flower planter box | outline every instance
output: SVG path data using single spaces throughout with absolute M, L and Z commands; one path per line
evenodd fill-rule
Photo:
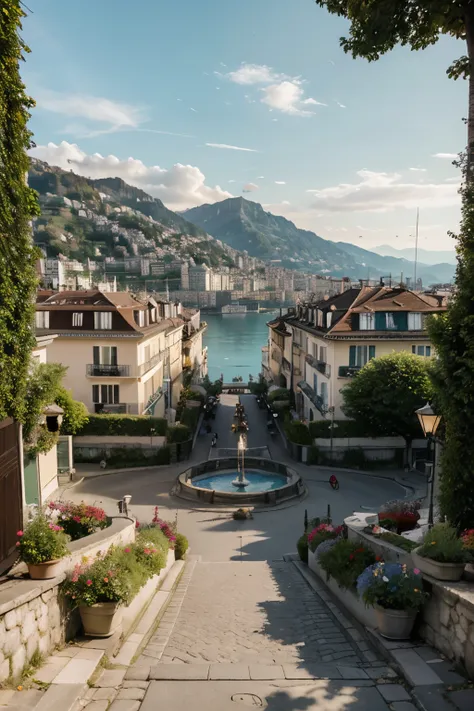
M 382 608 L 378 606 L 374 608 L 379 632 L 383 637 L 393 640 L 405 640 L 410 638 L 418 612 L 418 610 L 395 610 Z
M 310 570 L 316 574 L 348 611 L 351 614 L 363 625 L 370 628 L 377 628 L 377 622 L 375 612 L 373 608 L 367 608 L 364 603 L 355 593 L 350 590 L 339 587 L 335 579 L 331 578 L 327 581 L 327 574 L 316 561 L 315 555 L 310 549 L 308 552 L 308 563 Z
M 29 575 L 32 580 L 47 580 L 52 579 L 58 576 L 60 572 L 61 563 L 61 559 L 55 559 L 57 560 L 46 561 L 42 563 L 33 564 L 29 563 L 25 564 L 27 565 Z
M 403 563 L 410 567 L 414 566 L 411 553 L 380 538 L 365 533 L 358 529 L 348 525 L 348 539 L 354 541 L 360 540 L 366 546 L 372 550 L 375 554 L 380 556 L 386 561 Z M 347 518 L 345 522 L 347 526 Z
M 90 637 L 106 638 L 111 636 L 121 627 L 123 612 L 123 607 L 117 603 L 109 602 L 107 603 L 97 603 L 91 606 L 80 606 L 79 610 L 85 636 Z
M 438 580 L 456 582 L 460 580 L 463 574 L 465 565 L 464 563 L 442 563 L 419 555 L 418 553 L 419 547 L 413 551 L 412 556 L 414 565 L 424 574 L 432 577 Z

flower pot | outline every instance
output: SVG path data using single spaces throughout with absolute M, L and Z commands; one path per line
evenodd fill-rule
M 417 610 L 396 610 L 383 608 L 376 605 L 374 609 L 379 633 L 384 637 L 388 639 L 398 640 L 409 639 L 414 625 L 417 614 Z
M 91 606 L 80 606 L 79 609 L 80 614 L 85 636 L 96 637 L 108 637 L 114 634 L 120 627 L 122 623 L 123 608 L 119 603 L 108 602 L 104 603 L 97 603 Z
M 418 554 L 420 547 L 417 547 L 412 553 L 412 558 L 414 566 L 420 569 L 423 574 L 428 575 L 438 580 L 455 582 L 460 580 L 463 574 L 465 565 L 464 563 L 445 563 L 436 561 L 422 556 Z
M 28 571 L 31 579 L 36 580 L 43 580 L 55 578 L 59 574 L 59 570 L 61 559 L 49 561 L 36 564 L 27 563 Z
M 471 582 L 474 582 L 474 563 L 468 563 L 465 565 L 464 574 L 464 579 Z

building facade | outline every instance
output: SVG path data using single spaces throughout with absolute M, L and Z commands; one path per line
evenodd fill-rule
M 324 418 L 329 414 L 336 419 L 344 419 L 342 388 L 370 359 L 395 352 L 406 351 L 422 357 L 430 357 L 433 353 L 426 327 L 426 316 L 446 310 L 443 300 L 433 295 L 415 293 L 402 288 L 378 287 L 352 288 L 330 298 L 300 304 L 268 324 L 269 329 L 268 357 L 263 358 L 269 364 L 261 368 L 265 377 L 278 385 L 292 389 L 295 395 L 296 410 L 301 418 L 309 421 Z

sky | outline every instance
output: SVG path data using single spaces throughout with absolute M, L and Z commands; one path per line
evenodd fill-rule
M 339 46 L 339 38 L 347 33 L 348 21 L 333 16 L 310 0 L 133 0 L 81 0 L 80 4 L 58 0 L 27 0 L 31 12 L 24 21 L 22 34 L 31 50 L 21 71 L 28 90 L 37 103 L 30 122 L 36 145 L 32 155 L 88 177 L 118 176 L 161 199 L 170 209 L 180 210 L 241 195 L 329 240 L 350 242 L 368 249 L 385 243 L 397 248 L 413 247 L 417 207 L 420 211 L 419 247 L 432 250 L 452 249 L 454 240 L 446 233 L 459 227 L 459 170 L 451 163 L 466 143 L 467 81 L 447 79 L 446 68 L 465 51 L 463 43 L 444 36 L 436 45 L 418 53 L 400 47 L 373 63 L 346 55 Z

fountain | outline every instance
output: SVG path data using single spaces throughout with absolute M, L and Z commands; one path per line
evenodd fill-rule
M 245 478 L 245 459 L 246 441 L 243 435 L 241 433 L 238 441 L 237 454 L 237 463 L 238 475 L 236 479 L 232 481 L 232 485 L 241 489 L 243 489 L 249 485 L 249 481 Z

